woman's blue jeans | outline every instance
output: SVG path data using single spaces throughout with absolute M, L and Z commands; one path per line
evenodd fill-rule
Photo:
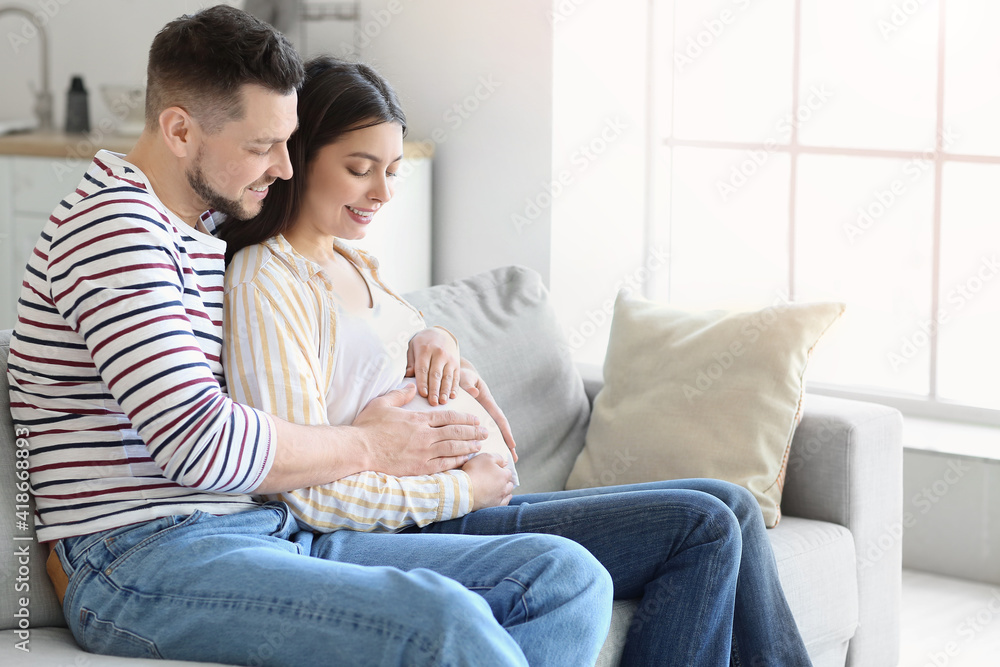
M 773 667 L 808 667 L 812 665 L 781 587 L 773 554 L 757 500 L 744 487 L 712 479 L 686 479 L 650 483 L 514 496 L 510 506 L 480 510 L 459 519 L 428 525 L 422 532 L 479 534 L 548 533 L 567 537 L 586 547 L 608 570 L 613 578 L 615 599 L 642 599 L 628 631 L 622 665 Z
M 70 578 L 64 604 L 68 624 L 82 647 L 98 653 L 257 665 L 588 665 L 594 661 L 609 627 L 612 587 L 616 598 L 643 598 L 629 631 L 623 665 L 724 665 L 805 667 L 810 664 L 783 595 L 756 501 L 742 488 L 711 480 L 685 480 L 633 486 L 517 496 L 509 507 L 484 509 L 462 518 L 396 534 L 374 534 L 345 531 L 321 535 L 300 531 L 284 505 L 275 502 L 237 515 L 170 517 L 58 542 L 57 550 Z

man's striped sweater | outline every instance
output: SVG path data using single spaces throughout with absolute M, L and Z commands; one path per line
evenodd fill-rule
M 206 225 L 215 226 L 207 212 L 196 230 L 176 217 L 157 198 L 144 175 L 118 155 L 101 150 L 75 191 L 59 204 L 46 225 L 27 265 L 18 305 L 18 318 L 11 341 L 9 364 L 11 411 L 20 436 L 28 438 L 30 480 L 37 506 L 35 520 L 39 541 L 86 534 L 170 515 L 188 515 L 197 510 L 217 514 L 241 511 L 255 504 L 249 495 L 266 476 L 274 457 L 274 426 L 268 415 L 231 401 L 226 394 L 221 359 L 225 243 L 209 234 Z

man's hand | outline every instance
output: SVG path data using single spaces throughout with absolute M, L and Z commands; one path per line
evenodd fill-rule
M 467 359 L 461 358 L 461 369 L 460 386 L 480 403 L 497 424 L 510 451 L 514 463 L 519 459 L 515 450 L 516 446 L 508 420 L 494 399 L 486 383 L 480 376 L 478 372 Z
M 401 409 L 416 395 L 412 385 L 402 389 L 393 390 L 373 400 L 360 412 L 351 426 L 361 430 L 367 462 L 366 469 L 397 476 L 432 474 L 461 466 L 467 462 L 469 455 L 482 449 L 480 441 L 486 439 L 488 432 L 474 415 L 447 410 L 431 412 L 418 412 Z
M 446 403 L 449 398 L 455 398 L 461 372 L 457 340 L 444 329 L 433 327 L 418 332 L 410 339 L 407 354 L 407 366 L 404 377 L 415 377 L 418 392 L 433 406 Z
M 469 476 L 472 482 L 474 501 L 473 511 L 487 507 L 508 505 L 512 497 L 513 485 L 511 471 L 504 467 L 504 461 L 500 456 L 490 453 L 483 453 L 469 460 L 462 468 Z

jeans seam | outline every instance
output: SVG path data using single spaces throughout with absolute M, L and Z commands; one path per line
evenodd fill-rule
M 75 568 L 73 574 L 68 580 L 67 588 L 64 594 L 63 603 L 63 613 L 67 620 L 69 619 L 68 611 L 71 607 L 77 591 L 81 583 L 85 579 L 87 574 L 92 574 L 96 571 L 90 564 L 85 561 L 79 567 Z
M 533 526 L 529 533 L 542 533 L 559 535 L 557 533 L 548 533 L 549 530 L 566 525 L 566 521 L 557 521 L 541 525 Z M 610 512 L 606 514 L 606 518 L 612 519 L 618 517 L 626 517 L 631 516 L 632 512 L 630 511 L 622 511 L 618 512 Z M 516 532 L 524 532 L 519 530 Z
M 506 581 L 512 582 L 520 586 L 523 592 L 520 597 L 520 600 L 526 620 L 530 620 L 532 618 L 529 605 L 526 598 L 530 590 L 528 586 L 513 577 L 508 576 L 501 579 L 501 581 L 494 585 L 467 585 L 466 588 L 471 591 L 476 591 L 483 590 L 487 591 L 491 590 L 500 584 Z
M 342 612 L 334 609 L 332 614 L 304 606 L 301 602 L 268 601 L 250 598 L 222 598 L 199 596 L 182 596 L 158 593 L 148 593 L 115 583 L 102 570 L 97 574 L 116 590 L 150 600 L 169 600 L 176 603 L 185 604 L 189 603 L 211 605 L 239 604 L 247 608 L 253 607 L 263 611 L 280 613 L 289 612 L 297 616 L 301 615 L 310 616 L 329 623 L 341 623 L 357 625 L 372 632 L 389 635 L 393 639 L 413 643 L 417 637 L 421 643 L 416 648 L 429 655 L 440 659 L 441 649 L 434 638 L 419 630 L 415 630 L 416 634 L 404 632 L 402 625 L 397 628 L 387 627 L 384 621 L 375 621 L 368 617 L 359 616 L 358 612 Z M 92 571 L 93 567 L 85 566 Z
M 81 605 L 79 616 L 79 624 L 81 636 L 85 635 L 88 628 L 95 628 L 95 622 L 103 624 L 110 627 L 118 636 L 149 650 L 153 653 L 155 658 L 163 659 L 154 641 L 120 626 L 111 621 L 100 618 L 95 611 Z
M 520 597 L 520 601 L 523 608 L 526 621 L 531 620 L 532 616 L 530 610 L 527 598 L 530 592 L 529 587 L 522 582 L 512 577 L 505 577 L 503 581 L 512 581 L 522 588 L 523 591 Z

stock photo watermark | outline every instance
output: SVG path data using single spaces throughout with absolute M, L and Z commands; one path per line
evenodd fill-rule
M 857 207 L 855 221 L 844 223 L 843 230 L 848 240 L 852 245 L 880 221 L 907 193 L 912 186 L 933 170 L 936 149 L 928 149 L 906 161 L 902 166 L 900 176 L 894 179 L 884 188 L 873 191 L 869 202 Z M 960 137 L 952 128 L 945 128 L 940 135 L 942 150 L 947 151 Z
M 571 350 L 577 351 L 585 345 L 587 340 L 594 336 L 604 324 L 611 321 L 614 311 L 615 297 L 609 297 L 602 302 L 598 308 L 586 311 L 585 320 L 576 327 L 571 329 L 568 335 L 568 342 Z M 644 262 L 633 271 L 625 275 L 615 283 L 611 292 L 616 295 L 623 288 L 627 288 L 637 293 L 641 293 L 643 285 L 647 282 L 652 275 L 668 265 L 669 255 L 658 247 L 652 247 Z
M 17 640 L 14 645 L 16 649 L 28 653 L 30 649 L 30 576 L 31 572 L 30 559 L 30 543 L 34 541 L 34 535 L 31 529 L 29 469 L 29 430 L 24 427 L 16 427 L 15 471 L 14 520 L 13 551 L 16 558 L 17 568 L 13 578 L 14 591 L 18 594 L 13 615 L 17 625 L 14 631 Z
M 534 223 L 544 211 L 549 209 L 555 200 L 575 184 L 577 176 L 583 173 L 606 152 L 609 148 L 630 126 L 617 116 L 612 119 L 607 119 L 596 135 L 586 142 L 579 144 L 570 157 L 571 169 L 563 169 L 551 180 L 542 182 L 536 195 L 525 198 L 525 205 L 521 212 L 511 214 L 511 220 L 518 234 L 522 234 L 524 229 Z
M 443 112 L 441 118 L 445 126 L 439 125 L 429 132 L 429 138 L 417 143 L 421 149 L 429 154 L 433 152 L 436 146 L 446 143 L 451 137 L 456 132 L 490 99 L 503 84 L 492 74 L 479 76 L 476 87 L 470 93 L 454 103 Z M 414 168 L 412 163 L 405 161 L 397 172 L 397 177 L 402 180 L 409 176 Z
M 682 73 L 684 69 L 693 64 L 724 35 L 730 26 L 734 24 L 742 12 L 748 9 L 751 4 L 751 0 L 731 0 L 738 11 L 727 8 L 721 10 L 717 16 L 702 21 L 702 28 L 693 34 L 689 34 L 682 50 L 675 49 L 674 58 L 675 67 L 678 73 Z
M 909 23 L 913 17 L 930 4 L 927 0 L 904 0 L 901 2 L 893 4 L 887 16 L 879 19 L 876 24 L 883 40 L 887 41 Z
M 952 658 L 958 657 L 977 637 L 991 626 L 1000 613 L 1000 589 L 993 588 L 990 592 L 990 597 L 975 613 L 967 616 L 956 626 L 953 632 L 960 639 L 949 641 L 938 651 L 932 651 L 927 654 L 926 667 L 947 667 L 951 662 Z
M 779 293 L 772 305 L 753 315 L 740 329 L 740 336 L 729 343 L 726 347 L 712 354 L 714 360 L 699 370 L 692 384 L 687 381 L 682 388 L 684 395 L 690 403 L 711 389 L 718 380 L 732 367 L 737 364 L 739 359 L 778 321 L 777 308 L 792 304 L 787 294 Z
M 902 337 L 897 348 L 887 353 L 887 360 L 892 370 L 896 371 L 916 357 L 930 342 L 933 335 L 951 320 L 952 316 L 964 309 L 988 284 L 1000 271 L 1000 261 L 995 253 L 989 257 L 983 256 L 975 272 L 952 288 L 944 298 L 948 306 L 939 308 L 935 316 L 919 321 L 915 331 Z
M 370 18 L 363 23 L 359 22 L 352 30 L 353 43 L 340 42 L 341 57 L 355 56 L 355 47 L 368 48 L 405 8 L 403 0 L 389 0 L 385 7 L 380 9 L 371 9 L 369 13 Z
M 39 34 L 39 30 L 45 28 L 48 24 L 59 12 L 62 6 L 68 5 L 72 0 L 37 0 L 34 11 L 28 7 L 5 7 L 5 9 L 23 10 L 31 15 L 31 19 L 24 18 L 19 32 L 8 31 L 7 36 L 11 48 L 15 55 L 19 53 L 20 49 L 26 45 Z
M 961 459 L 948 459 L 947 466 L 941 476 L 925 486 L 910 499 L 910 504 L 916 512 L 908 510 L 903 512 L 901 520 L 890 525 L 876 538 L 871 540 L 858 551 L 858 567 L 862 570 L 870 568 L 884 557 L 886 553 L 896 548 L 902 541 L 905 530 L 916 526 L 920 517 L 929 514 L 942 499 L 946 497 L 950 490 L 961 481 L 972 468 Z
M 581 5 L 585 4 L 586 0 L 559 0 L 552 11 L 549 12 L 548 16 L 550 24 L 554 26 L 567 20 L 574 14 Z
M 832 92 L 827 89 L 825 84 L 809 86 L 809 97 L 792 113 L 787 114 L 776 122 L 775 129 L 784 139 L 770 137 L 764 141 L 763 148 L 745 150 L 745 159 L 733 166 L 726 180 L 716 180 L 716 189 L 724 203 L 728 203 L 729 199 L 748 183 L 768 162 L 772 154 L 778 151 L 780 142 L 790 137 L 793 129 L 797 130 L 814 118 L 815 113 L 822 109 L 833 96 Z

